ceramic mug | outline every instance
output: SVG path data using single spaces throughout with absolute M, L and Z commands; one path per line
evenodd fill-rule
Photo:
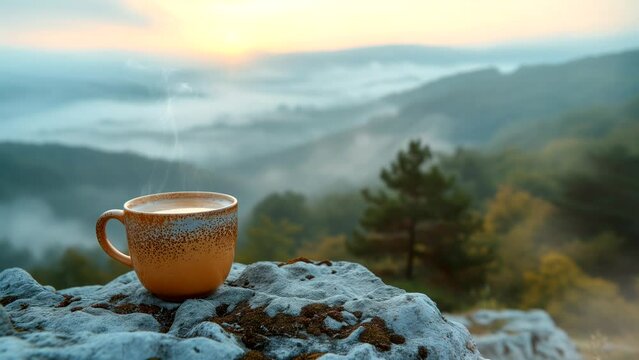
M 172 192 L 147 195 L 129 200 L 123 205 L 124 210 L 108 210 L 99 217 L 96 224 L 97 239 L 103 250 L 114 259 L 134 269 L 141 283 L 154 295 L 167 300 L 178 301 L 188 298 L 205 296 L 211 293 L 224 282 L 230 271 L 234 259 L 237 236 L 237 201 L 233 196 L 210 192 Z M 120 221 L 125 227 L 130 256 L 121 252 L 113 246 L 106 236 L 106 223 L 112 219 Z

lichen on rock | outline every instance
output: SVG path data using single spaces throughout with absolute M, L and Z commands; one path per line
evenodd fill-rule
M 0 309 L 0 357 L 37 357 L 83 359 L 146 359 L 150 358 L 173 359 L 376 359 L 482 359 L 470 335 L 464 326 L 443 317 L 432 300 L 423 294 L 409 293 L 387 285 L 361 265 L 347 262 L 319 262 L 299 260 L 285 263 L 260 262 L 247 266 L 235 263 L 225 284 L 207 298 L 188 300 L 182 303 L 165 302 L 148 293 L 141 285 L 132 271 L 103 286 L 78 287 L 57 291 L 39 284 L 24 270 L 14 268 L 0 272 L 0 299 L 7 305 Z

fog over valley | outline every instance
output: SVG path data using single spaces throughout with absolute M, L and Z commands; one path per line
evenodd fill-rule
M 540 62 L 548 63 L 564 61 L 593 51 L 619 47 L 619 39 L 612 38 L 605 41 L 578 41 L 521 46 L 506 46 L 484 49 L 435 48 L 420 46 L 386 46 L 336 51 L 266 55 L 238 64 L 117 52 L 88 52 L 38 51 L 0 48 L 3 65 L 0 69 L 0 140 L 60 143 L 93 147 L 110 151 L 130 151 L 152 157 L 183 160 L 218 166 L 300 145 L 328 134 L 355 127 L 374 117 L 386 115 L 398 110 L 394 103 L 372 101 L 389 94 L 413 88 L 443 76 L 490 67 L 509 72 L 514 71 L 520 64 Z
M 531 120 L 550 119 L 571 109 L 594 105 L 594 101 L 615 102 L 627 100 L 637 90 L 636 71 L 630 70 L 637 59 L 637 52 L 566 62 L 586 51 L 580 43 L 570 46 L 507 47 L 477 50 L 400 46 L 376 47 L 339 51 L 266 56 L 234 65 L 128 53 L 52 52 L 36 53 L 8 48 L 0 50 L 4 60 L 0 88 L 0 140 L 11 142 L 0 146 L 0 161 L 2 166 L 0 202 L 0 237 L 22 248 L 30 238 L 49 246 L 72 244 L 94 247 L 93 221 L 106 208 L 118 208 L 128 198 L 148 193 L 185 189 L 197 189 L 228 192 L 238 195 L 242 219 L 249 214 L 253 205 L 270 192 L 292 190 L 313 196 L 339 189 L 356 190 L 363 185 L 376 182 L 377 173 L 410 138 L 421 138 L 438 152 L 452 153 L 457 146 L 489 146 L 495 136 L 508 143 L 508 134 Z M 585 86 L 592 89 L 588 94 L 570 95 L 560 87 L 540 97 L 534 83 L 562 77 L 566 86 Z M 624 75 L 613 69 L 608 83 L 596 77 L 577 77 L 585 69 L 609 70 L 612 65 L 629 69 Z M 34 144 L 57 144 L 65 146 L 23 146 L 15 142 Z M 33 218 L 39 227 L 21 226 Z M 536 66 L 529 63 L 536 60 L 552 65 Z
M 374 58 L 356 63 L 324 62 L 308 71 L 293 71 L 286 60 L 240 65 L 204 64 L 186 60 L 155 58 L 135 54 L 117 53 L 99 54 L 49 53 L 34 55 L 24 51 L 5 49 L 2 54 L 8 65 L 0 69 L 4 80 L 0 87 L 0 139 L 36 142 L 52 142 L 87 146 L 113 151 L 131 151 L 154 157 L 204 162 L 226 163 L 299 144 L 322 135 L 364 122 L 373 115 L 394 110 L 390 108 L 356 108 L 360 104 L 392 92 L 410 88 L 432 79 L 458 71 L 476 68 L 487 64 L 457 63 L 450 65 L 422 63 L 411 63 L 410 59 L 379 62 Z M 342 109 L 343 114 L 336 119 L 334 108 Z

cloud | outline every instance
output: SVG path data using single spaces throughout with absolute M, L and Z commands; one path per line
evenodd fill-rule
M 143 26 L 149 23 L 149 18 L 127 5 L 124 0 L 57 0 L 53 1 L 43 0 L 2 0 L 0 4 L 0 23 L 4 26 L 22 30 L 33 29 L 41 29 L 45 27 L 65 27 L 70 23 L 87 21 L 120 24 L 134 26 Z

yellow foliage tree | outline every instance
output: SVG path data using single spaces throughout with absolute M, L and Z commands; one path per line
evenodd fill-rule
M 483 225 L 483 232 L 478 236 L 488 239 L 492 239 L 497 245 L 497 259 L 492 270 L 489 274 L 488 279 L 492 294 L 508 305 L 515 305 L 519 300 L 522 289 L 522 282 L 524 272 L 534 269 L 540 256 L 557 235 L 557 231 L 552 224 L 551 220 L 555 214 L 555 208 L 549 203 L 526 192 L 515 189 L 509 186 L 502 186 L 488 205 Z
M 592 333 L 598 330 L 611 334 L 620 334 L 639 331 L 639 305 L 631 303 L 621 295 L 617 286 L 613 283 L 600 278 L 591 277 L 584 273 L 573 260 L 562 254 L 555 252 L 549 252 L 540 259 L 538 268 L 533 271 L 529 271 L 524 274 L 524 283 L 525 289 L 520 305 L 525 308 L 544 308 L 564 327 L 576 332 L 587 333 Z

